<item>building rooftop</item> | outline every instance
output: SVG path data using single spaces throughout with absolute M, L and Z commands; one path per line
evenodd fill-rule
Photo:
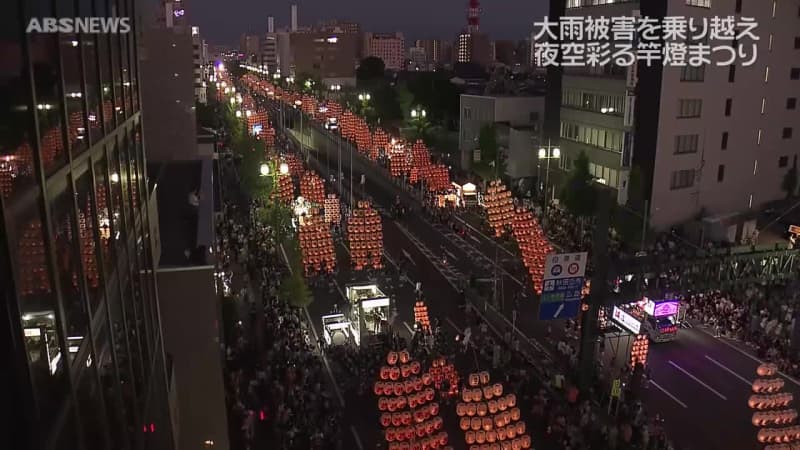
M 165 267 L 195 266 L 208 264 L 207 258 L 209 245 L 213 244 L 213 211 L 214 193 L 211 173 L 213 166 L 213 160 L 193 160 L 168 162 L 148 163 L 148 172 L 156 190 L 161 244 L 160 266 Z M 190 199 L 194 201 L 196 196 L 196 206 L 192 205 Z

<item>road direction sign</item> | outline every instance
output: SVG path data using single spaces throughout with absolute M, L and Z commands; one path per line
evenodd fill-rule
M 540 302 L 539 320 L 550 320 L 570 318 L 578 315 L 586 268 L 587 252 L 582 253 L 560 254 L 551 254 L 546 257 L 543 281 L 543 289 Z

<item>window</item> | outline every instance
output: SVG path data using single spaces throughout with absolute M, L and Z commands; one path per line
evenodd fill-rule
M 722 182 L 724 180 L 725 170 L 725 166 L 723 165 L 719 165 L 718 168 L 717 176 L 717 180 L 718 182 Z
M 780 156 L 779 159 L 778 164 L 779 168 L 784 168 L 788 166 L 788 156 Z
M 736 65 L 730 65 L 729 67 L 728 82 L 733 83 L 735 80 L 736 69 Z
M 702 99 L 679 99 L 679 107 L 678 118 L 696 118 L 701 116 L 702 108 Z
M 464 118 L 466 119 L 470 119 L 472 118 L 471 109 L 470 107 L 464 107 L 463 114 Z
M 711 6 L 711 0 L 686 0 L 686 5 L 690 6 L 706 8 L 710 8 Z
M 690 82 L 700 82 L 704 81 L 704 74 L 705 66 L 696 66 L 698 67 L 690 66 L 683 66 L 681 73 L 681 81 Z M 736 67 L 731 65 L 730 67 Z
M 793 80 L 800 80 L 800 68 L 792 68 L 790 72 L 790 79 Z
M 671 175 L 671 181 L 670 188 L 673 190 L 684 189 L 693 186 L 694 181 L 695 171 L 691 169 L 687 170 L 673 171 Z
M 800 36 L 794 38 L 794 49 L 800 49 Z
M 681 154 L 696 153 L 698 149 L 699 135 L 695 134 L 691 135 L 679 135 L 675 137 L 675 154 Z
M 742 0 L 736 0 L 735 9 L 735 13 L 741 13 L 742 11 Z
M 782 138 L 785 139 L 789 139 L 791 138 L 793 133 L 793 129 L 790 127 L 784 127 L 782 131 Z
M 786 109 L 791 110 L 792 110 L 796 109 L 797 103 L 797 98 L 791 97 L 793 98 L 788 98 L 786 102 Z
M 725 116 L 727 117 L 731 115 L 732 105 L 732 98 L 728 98 L 727 100 L 726 98 L 725 109 Z
M 723 132 L 722 135 L 721 144 L 721 148 L 722 150 L 726 150 L 728 146 L 728 136 L 729 136 L 728 132 Z

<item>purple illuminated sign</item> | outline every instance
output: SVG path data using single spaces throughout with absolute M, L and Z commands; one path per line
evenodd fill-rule
M 177 9 L 179 10 L 175 10 L 173 13 L 176 18 L 184 16 L 185 12 L 185 10 L 183 9 Z
M 678 313 L 679 305 L 679 301 L 667 301 L 665 302 L 660 302 L 655 304 L 654 311 L 652 315 L 655 317 L 661 317 L 675 315 Z

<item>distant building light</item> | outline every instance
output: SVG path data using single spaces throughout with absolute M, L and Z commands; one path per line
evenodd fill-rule
M 329 43 L 333 43 L 334 44 L 338 42 L 338 37 L 334 36 L 330 37 L 328 37 L 326 41 Z
M 185 10 L 183 9 L 178 9 L 173 12 L 173 14 L 176 18 L 183 17 L 185 13 Z
M 195 26 L 193 26 L 191 30 L 192 32 L 192 36 L 195 36 L 199 35 L 199 27 Z

